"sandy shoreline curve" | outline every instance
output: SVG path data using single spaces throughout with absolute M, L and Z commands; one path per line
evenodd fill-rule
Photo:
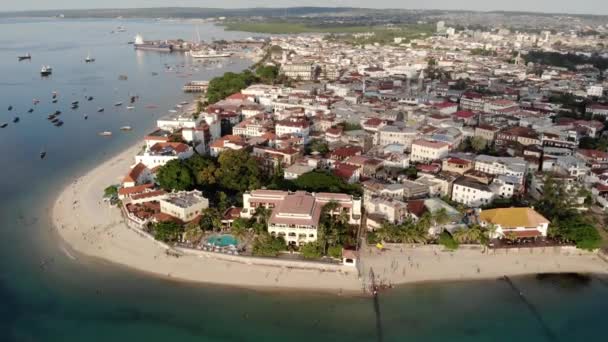
M 544 249 L 489 253 L 478 250 L 460 249 L 453 252 L 444 252 L 440 246 L 424 246 L 413 248 L 396 246 L 380 253 L 372 247 L 361 250 L 361 276 L 352 268 L 347 272 L 324 272 L 319 270 L 257 265 L 190 255 L 178 257 L 168 256 L 163 247 L 128 228 L 118 208 L 112 207 L 102 201 L 103 189 L 112 184 L 119 184 L 133 162 L 134 156 L 144 143 L 139 142 L 100 164 L 84 175 L 74 179 L 61 191 L 52 208 L 51 219 L 60 237 L 77 253 L 101 259 L 149 274 L 174 280 L 267 290 L 290 290 L 324 292 L 351 295 L 362 294 L 363 286 L 369 286 L 370 272 L 372 268 L 378 282 L 394 285 L 410 283 L 489 279 L 510 276 L 543 273 L 583 273 L 608 274 L 608 264 L 596 254 L 576 250 Z M 67 257 L 74 259 L 78 258 L 62 247 Z
M 92 257 L 99 258 L 146 273 L 176 280 L 262 289 L 301 290 L 340 293 L 362 293 L 361 284 L 354 269 L 349 274 L 337 272 L 321 272 L 317 270 L 299 269 L 246 264 L 188 255 L 177 258 L 166 254 L 165 249 L 152 241 L 142 237 L 132 230 L 128 228 L 118 208 L 110 207 L 102 201 L 103 190 L 109 185 L 120 183 L 134 161 L 134 157 L 144 143 L 139 142 L 101 164 L 84 175 L 74 179 L 61 191 L 52 208 L 51 219 L 60 237 L 76 252 Z M 69 252 L 67 257 L 74 258 Z

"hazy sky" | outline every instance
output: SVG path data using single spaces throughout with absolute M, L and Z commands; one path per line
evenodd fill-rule
M 608 14 L 608 0 L 602 0 L 453 0 L 377 0 L 373 1 L 367 0 L 228 0 L 224 1 L 210 0 L 0 0 L 0 11 L 44 9 L 97 8 L 186 6 L 234 8 L 255 7 L 314 6 L 342 6 L 391 8 L 430 9 L 452 9 L 493 10 L 510 10 L 572 13 Z

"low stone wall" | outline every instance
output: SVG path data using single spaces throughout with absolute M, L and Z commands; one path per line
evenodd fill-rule
M 348 274 L 357 274 L 356 268 L 349 266 L 325 263 L 297 260 L 290 260 L 275 258 L 268 258 L 233 255 L 180 247 L 175 247 L 172 249 L 186 255 L 191 255 L 232 262 L 236 262 L 251 265 L 279 267 L 298 269 L 317 270 L 329 272 L 338 272 Z
M 567 255 L 585 255 L 596 254 L 601 256 L 602 251 L 587 251 L 578 249 L 574 246 L 558 246 L 536 247 L 521 247 L 499 248 L 489 248 L 483 245 L 471 244 L 462 244 L 454 252 L 461 250 L 470 250 L 482 252 L 490 254 L 522 254 L 526 253 L 531 254 L 547 254 L 549 253 Z M 431 244 L 427 245 L 419 244 L 400 244 L 389 243 L 382 245 L 388 249 L 425 249 L 431 251 L 441 252 L 448 251 L 441 245 L 437 245 Z M 604 257 L 608 262 L 608 254 L 604 253 Z

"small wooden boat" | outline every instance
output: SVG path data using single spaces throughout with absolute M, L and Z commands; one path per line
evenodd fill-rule
M 2 123 L 1 125 L 0 123 L 0 128 L 4 128 L 8 126 L 8 123 Z
M 8 111 L 12 111 L 13 107 L 14 106 L 10 105 L 8 107 Z
M 87 96 L 87 101 L 92 101 L 94 99 L 93 96 L 89 96 L 88 98 Z
M 104 108 L 98 108 L 97 112 L 104 112 Z
M 127 125 L 128 126 L 124 126 L 120 127 L 120 130 L 125 131 L 131 131 L 132 129 L 132 127 Z
M 19 117 L 15 117 L 13 120 L 13 123 L 16 123 L 20 121 L 20 118 Z
M 33 99 L 33 104 L 36 105 L 41 102 L 39 101 L 41 100 L 36 99 Z
M 52 100 L 52 103 L 57 103 L 58 101 L 59 100 L 56 99 Z
M 70 104 L 74 105 L 78 105 L 79 103 L 79 101 L 74 101 Z
M 58 110 L 56 110 L 54 114 L 56 115 L 60 115 L 62 112 Z
M 20 61 L 27 60 L 31 60 L 31 55 L 30 53 L 26 53 L 28 54 L 18 56 L 18 60 Z
M 64 123 L 63 121 L 59 121 L 53 124 L 57 127 L 61 127 Z
M 88 115 L 84 115 L 83 119 L 84 117 L 84 120 L 86 120 L 88 119 Z
M 113 105 L 117 107 L 119 106 L 122 106 L 123 104 L 123 102 L 117 102 Z
M 28 111 L 28 113 L 30 113 L 34 112 L 34 109 L 32 108 L 31 107 Z
M 40 159 L 44 159 L 46 155 L 46 153 L 43 149 L 40 153 Z

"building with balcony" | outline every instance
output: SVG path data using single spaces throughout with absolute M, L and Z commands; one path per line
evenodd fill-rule
M 263 207 L 271 211 L 268 221 L 268 232 L 273 236 L 279 236 L 284 238 L 287 244 L 296 246 L 317 241 L 318 229 L 323 208 L 327 203 L 334 202 L 338 204 L 338 208 L 330 214 L 335 215 L 346 213 L 348 219 L 348 223 L 352 225 L 361 225 L 362 203 L 361 199 L 346 194 L 324 193 L 310 193 L 302 191 L 293 192 L 273 190 L 254 190 L 243 195 L 243 208 L 241 212 L 241 218 L 252 218 L 259 207 Z

